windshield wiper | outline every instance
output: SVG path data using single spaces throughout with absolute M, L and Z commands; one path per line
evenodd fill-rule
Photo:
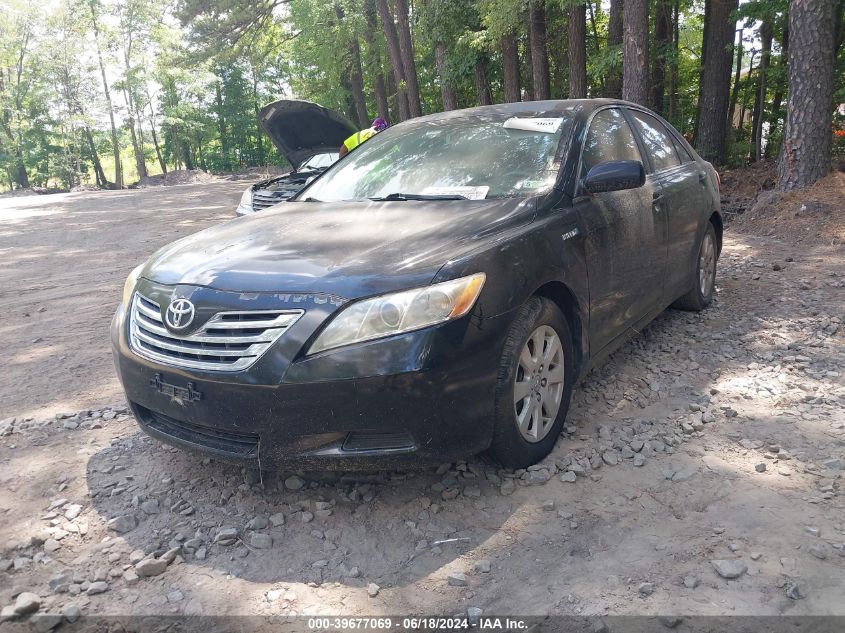
M 323 201 L 312 197 L 308 197 L 303 200 L 305 202 L 323 202 Z
M 392 193 L 382 197 L 370 197 L 369 199 L 373 201 L 418 201 L 441 200 L 468 200 L 466 196 L 456 194 L 450 195 L 420 194 L 402 193 Z

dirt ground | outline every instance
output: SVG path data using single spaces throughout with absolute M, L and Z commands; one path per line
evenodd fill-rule
M 841 476 L 845 459 L 845 255 L 841 246 L 803 243 L 728 229 L 714 304 L 702 314 L 668 311 L 577 387 L 567 427 L 551 457 L 528 471 L 504 471 L 482 460 L 408 472 L 259 474 L 169 449 L 139 432 L 123 406 L 109 351 L 107 328 L 127 272 L 159 245 L 230 217 L 244 183 L 226 182 L 131 191 L 80 193 L 0 201 L 0 359 L 4 368 L 0 405 L 0 606 L 26 602 L 40 614 L 127 615 L 191 614 L 344 615 L 462 614 L 475 607 L 485 614 L 567 615 L 597 618 L 613 615 L 845 615 L 845 501 Z

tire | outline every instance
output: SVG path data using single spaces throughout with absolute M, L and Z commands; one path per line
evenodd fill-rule
M 712 302 L 715 286 L 716 269 L 718 257 L 718 245 L 714 225 L 708 221 L 706 231 L 699 245 L 694 272 L 689 291 L 673 303 L 672 307 L 677 309 L 696 312 L 704 310 Z
M 521 307 L 508 332 L 500 362 L 495 392 L 494 429 L 489 454 L 504 467 L 524 468 L 541 460 L 551 452 L 561 431 L 569 407 L 574 381 L 573 345 L 569 325 L 559 308 L 547 298 L 534 297 Z M 517 394 L 528 394 L 517 400 Z

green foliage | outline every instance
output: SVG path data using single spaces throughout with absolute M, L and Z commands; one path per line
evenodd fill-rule
M 113 180 L 115 168 L 110 141 L 109 116 L 93 42 L 90 8 L 93 2 L 115 118 L 122 165 L 128 183 L 137 178 L 135 146 L 148 173 L 189 167 L 223 171 L 284 162 L 257 126 L 256 112 L 269 101 L 285 96 L 309 99 L 356 119 L 351 74 L 358 54 L 363 74 L 363 95 L 368 116 L 376 114 L 376 86 L 385 85 L 393 120 L 399 116 L 386 38 L 373 0 L 58 0 L 44 5 L 20 0 L 6 0 L 0 16 L 0 188 L 18 187 L 26 184 L 71 187 L 96 181 L 98 163 L 107 181 Z M 476 68 L 483 68 L 495 102 L 503 98 L 501 38 L 512 35 L 518 44 L 522 89 L 529 88 L 527 0 L 418 0 L 411 4 L 409 17 L 423 113 L 441 110 L 443 82 L 453 89 L 460 108 L 477 104 Z M 783 50 L 789 0 L 743 0 L 735 17 L 745 32 L 743 66 L 737 93 L 736 113 L 747 113 L 738 128 L 730 131 L 730 164 L 744 163 L 751 152 L 748 114 L 753 108 L 759 71 L 748 71 L 752 49 L 758 49 L 754 69 L 759 65 L 759 28 L 763 20 L 773 26 L 774 42 L 764 102 L 768 153 L 776 151 L 785 103 L 787 76 Z M 689 138 L 694 130 L 699 86 L 704 0 L 680 0 L 679 43 L 657 51 L 678 76 L 671 122 Z M 622 46 L 608 46 L 608 3 L 595 1 L 587 6 L 588 93 L 599 96 L 609 75 L 622 69 Z M 550 76 L 554 98 L 568 95 L 567 10 L 581 0 L 545 0 Z M 835 102 L 845 102 L 845 52 L 839 50 Z M 445 50 L 445 67 L 438 73 L 434 56 L 438 44 Z M 396 11 L 395 0 L 388 0 L 389 11 Z

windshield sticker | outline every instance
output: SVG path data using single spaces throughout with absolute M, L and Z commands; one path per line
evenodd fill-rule
M 426 188 L 421 192 L 425 195 L 450 195 L 454 196 L 459 195 L 471 200 L 481 200 L 485 199 L 489 190 L 489 186 L 431 186 Z
M 558 131 L 563 121 L 563 118 L 526 118 L 512 117 L 504 122 L 503 127 L 507 129 L 515 129 L 519 130 L 540 132 L 552 134 Z

